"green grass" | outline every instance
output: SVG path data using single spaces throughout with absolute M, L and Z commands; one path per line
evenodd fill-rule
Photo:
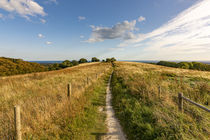
M 161 133 L 161 127 L 157 127 L 155 118 L 153 114 L 153 105 L 149 103 L 146 105 L 140 102 L 139 101 L 137 96 L 130 94 L 129 95 L 129 90 L 124 84 L 120 78 L 118 78 L 114 75 L 112 79 L 112 84 L 113 102 L 114 108 L 116 112 L 116 114 L 120 121 L 127 135 L 128 139 L 134 140 L 143 139 L 154 139 L 158 137 L 159 133 Z
M 41 136 L 37 137 L 32 137 L 30 138 L 30 135 L 27 137 L 31 139 L 36 139 L 49 140 L 47 139 L 54 140 L 60 139 L 63 140 L 93 140 L 98 138 L 100 134 L 105 134 L 106 132 L 106 125 L 105 123 L 106 115 L 103 111 L 101 112 L 99 111 L 99 107 L 104 109 L 105 108 L 105 104 L 106 88 L 108 75 L 106 77 L 98 81 L 93 88 L 90 88 L 85 91 L 84 95 L 86 100 L 85 102 L 86 102 L 83 108 L 75 117 L 71 118 L 54 119 L 57 121 L 53 123 L 61 127 L 57 131 L 53 133 L 50 130 L 50 133 L 45 132 L 46 133 Z
M 151 65 L 134 63 L 136 64 L 119 62 L 116 65 L 114 74 L 111 82 L 113 98 L 112 101 L 116 115 L 120 122 L 127 136 L 128 140 L 148 140 L 161 139 L 165 140 L 172 139 L 170 140 L 200 139 L 204 140 L 208 139 L 210 130 L 209 117 L 210 117 L 208 113 L 184 101 L 184 113 L 178 112 L 177 97 L 178 92 L 183 92 L 185 96 L 203 105 L 207 105 L 210 91 L 209 87 L 210 87 L 208 78 L 197 78 L 197 75 L 194 76 L 191 72 L 183 74 L 181 69 L 176 69 L 175 73 L 172 67 L 167 71 L 163 71 L 158 67 Z M 161 85 L 161 97 L 159 97 L 158 90 L 158 85 Z M 206 75 L 202 72 L 199 72 L 200 75 Z
M 103 108 L 104 111 L 105 106 L 106 88 L 108 75 L 106 78 L 98 82 L 96 86 L 93 90 L 88 90 L 85 94 L 86 97 L 87 95 L 88 100 L 83 110 L 73 119 L 66 119 L 64 124 L 69 124 L 63 126 L 62 131 L 59 135 L 60 139 L 64 139 L 67 140 L 71 139 L 76 140 L 92 140 L 97 139 L 99 135 L 107 133 L 106 132 L 106 125 L 105 123 L 106 115 L 103 111 L 101 112 L 100 113 L 99 108 Z

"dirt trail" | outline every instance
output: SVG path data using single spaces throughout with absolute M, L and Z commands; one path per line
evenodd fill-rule
M 110 88 L 111 76 L 110 77 L 109 82 L 107 88 L 106 93 L 107 91 L 106 100 L 106 111 L 107 117 L 106 122 L 108 130 L 107 134 L 104 136 L 103 140 L 126 140 L 125 134 L 124 134 L 120 125 L 119 122 L 115 116 L 114 110 L 113 109 L 111 103 L 112 96 Z

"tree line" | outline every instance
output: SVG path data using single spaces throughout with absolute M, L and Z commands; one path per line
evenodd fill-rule
M 50 71 L 55 70 L 59 70 L 65 68 L 75 66 L 84 63 L 88 63 L 88 60 L 84 58 L 79 59 L 78 61 L 76 60 L 71 60 L 73 61 L 67 60 L 63 61 L 62 63 L 46 64 L 42 64 L 31 62 L 24 61 L 21 59 L 8 58 L 4 57 L 0 57 L 0 76 L 6 76 L 13 75 L 30 73 L 37 72 Z M 114 58 L 107 58 L 106 60 L 102 60 L 102 62 L 113 62 L 117 60 L 113 57 Z M 100 59 L 93 57 L 90 62 L 100 62 Z
M 178 68 L 189 69 L 204 71 L 210 71 L 210 66 L 209 64 L 205 64 L 200 62 L 178 62 L 180 63 L 165 61 L 161 61 L 156 64 L 159 65 L 165 66 Z
M 61 63 L 49 64 L 47 66 L 49 70 L 57 70 L 65 68 L 74 66 L 84 63 L 88 63 L 88 60 L 84 58 L 80 58 L 82 59 L 79 59 L 79 61 L 75 60 L 69 61 L 71 60 L 66 60 Z M 102 60 L 102 62 L 113 62 L 117 60 L 113 57 L 114 58 L 106 58 L 106 60 Z M 100 59 L 99 59 L 95 57 L 93 57 L 90 62 L 100 62 Z

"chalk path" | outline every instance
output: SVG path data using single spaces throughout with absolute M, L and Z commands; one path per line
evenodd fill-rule
M 115 116 L 114 110 L 113 109 L 111 103 L 112 96 L 110 88 L 111 79 L 111 75 L 109 81 L 106 91 L 106 116 L 107 114 L 106 122 L 108 130 L 108 131 L 104 137 L 103 136 L 103 140 L 126 140 L 125 134 L 123 133 L 122 129 L 118 120 Z

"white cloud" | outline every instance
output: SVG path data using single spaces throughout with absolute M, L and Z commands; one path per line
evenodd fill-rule
M 119 48 L 109 48 L 110 51 L 124 51 L 125 49 L 126 48 L 121 48 L 117 47 Z
M 38 4 L 38 3 L 33 0 L 0 0 L 0 8 L 5 10 L 11 13 L 16 13 L 23 17 L 24 17 L 28 19 L 29 19 L 29 16 L 34 16 L 39 15 L 44 16 L 47 14 L 44 12 L 44 8 Z
M 81 35 L 80 38 L 83 39 L 84 37 L 85 36 Z
M 128 39 L 128 38 L 130 39 L 134 37 L 134 34 L 130 31 L 134 31 L 136 28 L 135 29 L 136 21 L 137 20 L 134 20 L 130 22 L 129 21 L 125 21 L 120 23 L 118 23 L 112 27 L 96 27 L 92 25 L 91 24 L 92 32 L 91 37 L 86 41 L 90 43 L 93 42 L 99 42 L 103 41 L 107 39 L 117 39 L 115 38 Z
M 140 34 L 136 35 L 136 38 L 125 41 L 119 45 L 120 47 L 125 46 L 135 46 L 144 47 L 143 52 L 144 50 L 144 56 L 149 58 L 150 57 L 158 58 L 162 59 L 166 58 L 175 59 L 199 59 L 197 58 L 204 59 L 210 59 L 210 20 L 210 9 L 209 11 L 210 4 L 210 0 L 201 0 L 193 6 L 186 10 L 164 25 L 157 29 L 149 33 L 145 34 Z M 136 56 L 133 53 L 132 56 Z
M 125 33 L 125 35 L 123 37 L 124 40 L 128 40 L 136 38 L 135 34 L 132 32 L 129 32 Z
M 51 45 L 53 43 L 49 41 L 46 42 L 47 45 Z
M 44 38 L 45 36 L 42 34 L 38 34 L 39 39 L 40 38 Z
M 40 18 L 41 23 L 45 24 L 46 22 L 46 20 L 41 18 L 41 20 Z
M 50 4 L 55 3 L 53 4 L 58 4 L 57 0 L 47 0 L 43 3 L 48 4 Z
M 79 16 L 78 19 L 79 21 L 84 20 L 87 18 L 83 16 Z
M 138 22 L 141 22 L 146 20 L 146 18 L 142 16 L 141 15 L 138 19 Z

